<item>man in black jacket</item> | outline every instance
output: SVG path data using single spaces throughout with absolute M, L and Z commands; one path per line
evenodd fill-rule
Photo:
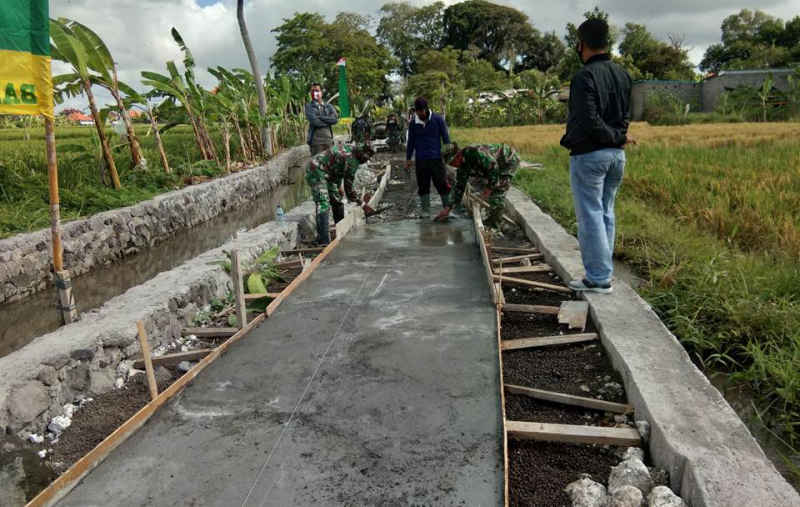
M 603 19 L 588 19 L 578 29 L 579 43 L 576 49 L 585 65 L 573 78 L 570 87 L 569 110 L 566 132 L 560 144 L 570 150 L 570 176 L 576 214 L 578 221 L 578 237 L 586 275 L 582 280 L 574 280 L 568 283 L 573 290 L 610 293 L 613 271 L 613 255 L 615 232 L 614 201 L 623 176 L 626 159 L 623 146 L 636 142 L 627 134 L 631 116 L 631 78 L 623 69 L 611 61 L 609 53 L 609 26 Z
M 309 125 L 309 129 L 307 139 L 307 143 L 309 144 L 312 156 L 325 151 L 331 147 L 334 139 L 333 135 L 332 126 L 338 122 L 338 114 L 335 108 L 330 104 L 323 103 L 321 85 L 318 83 L 313 83 L 310 90 L 311 100 L 305 107 L 305 112 Z

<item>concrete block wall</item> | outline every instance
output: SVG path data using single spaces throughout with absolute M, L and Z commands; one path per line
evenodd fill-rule
M 723 73 L 718 76 L 707 79 L 703 82 L 703 112 L 713 112 L 722 93 L 728 90 L 741 86 L 755 87 L 756 88 L 761 87 L 765 79 L 772 75 L 775 88 L 782 90 L 788 89 L 788 77 L 792 72 L 787 70 L 776 69 L 772 71 L 756 72 L 733 72 Z
M 661 93 L 669 94 L 677 98 L 684 104 L 691 104 L 691 111 L 697 111 L 701 108 L 703 99 L 702 92 L 703 87 L 702 83 L 698 83 L 683 81 L 642 81 L 634 84 L 632 90 L 632 115 L 633 121 L 642 121 L 647 104 L 648 96 Z
M 153 199 L 128 207 L 97 214 L 88 218 L 65 223 L 62 227 L 65 265 L 75 277 L 90 271 L 96 267 L 118 260 L 164 240 L 179 231 L 200 224 L 229 210 L 253 200 L 256 196 L 276 188 L 292 169 L 304 163 L 309 156 L 309 148 L 303 145 L 282 153 L 264 165 L 205 183 L 160 195 Z M 52 284 L 51 266 L 52 262 L 50 229 L 14 236 L 0 241 L 0 304 L 19 300 L 44 289 Z

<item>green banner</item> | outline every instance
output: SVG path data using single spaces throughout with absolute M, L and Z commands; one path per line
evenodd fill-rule
M 337 64 L 339 67 L 339 98 L 340 116 L 344 118 L 351 117 L 350 108 L 346 70 L 346 58 L 341 58 Z

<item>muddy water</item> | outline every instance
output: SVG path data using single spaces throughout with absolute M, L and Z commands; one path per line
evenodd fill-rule
M 273 219 L 278 203 L 286 211 L 308 199 L 311 194 L 305 182 L 303 169 L 299 168 L 290 172 L 285 184 L 270 192 L 261 195 L 248 205 L 228 212 L 193 228 L 185 230 L 166 240 L 114 264 L 105 266 L 73 279 L 74 294 L 79 311 L 85 312 L 95 309 L 111 298 L 121 294 L 130 288 L 148 281 L 161 272 L 169 270 L 206 251 L 222 245 L 241 229 L 250 229 Z M 37 337 L 57 329 L 60 324 L 55 290 L 48 289 L 21 301 L 0 306 L 0 357 L 17 350 Z

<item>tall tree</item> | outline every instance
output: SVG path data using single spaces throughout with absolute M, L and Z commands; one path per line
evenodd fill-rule
M 784 24 L 783 20 L 776 18 L 758 10 L 744 9 L 723 19 L 721 27 L 721 43 L 709 46 L 699 67 L 705 71 L 716 72 L 723 70 L 730 70 L 754 68 L 770 68 L 783 67 L 800 61 L 800 15 Z
M 406 2 L 393 2 L 385 4 L 380 8 L 381 16 L 376 33 L 379 41 L 383 44 L 389 46 L 398 62 L 397 72 L 406 77 L 416 72 L 417 68 L 417 58 L 425 49 L 437 49 L 441 47 L 443 36 L 443 25 L 442 21 L 444 6 L 444 2 L 438 1 L 422 7 L 415 7 Z
M 556 67 L 566 56 L 566 48 L 564 44 L 554 32 L 549 32 L 540 36 L 536 33 L 526 39 L 523 44 L 519 62 L 516 69 L 519 72 L 529 69 L 536 69 L 545 72 Z
M 537 34 L 525 14 L 516 9 L 491 3 L 485 0 L 468 0 L 446 8 L 443 15 L 444 35 L 443 45 L 448 45 L 459 50 L 468 51 L 478 58 L 486 59 L 498 69 L 505 69 L 512 73 L 517 63 L 517 58 L 527 46 L 530 39 Z
M 254 75 L 258 84 L 257 88 L 259 109 L 263 122 L 260 129 L 262 144 L 270 156 L 272 153 L 271 144 L 267 130 L 267 123 L 266 119 L 267 113 L 266 97 L 257 59 L 249 36 L 244 15 L 244 0 L 237 0 L 237 18 L 243 43 Z
M 120 189 L 121 185 L 115 162 L 113 158 L 105 132 L 104 119 L 99 114 L 92 89 L 92 74 L 89 67 L 89 55 L 83 43 L 69 27 L 68 23 L 50 19 L 51 53 L 52 58 L 68 63 L 72 68 L 72 74 L 77 75 L 80 84 L 86 94 L 92 116 L 101 146 L 103 157 L 114 189 Z M 70 82 L 74 81 L 74 77 L 68 74 L 68 78 L 57 76 L 53 78 L 54 86 L 65 84 L 66 80 Z
M 348 86 L 352 96 L 374 96 L 382 94 L 388 86 L 386 76 L 395 65 L 395 61 L 388 49 L 380 44 L 368 30 L 368 19 L 357 14 L 342 12 L 329 24 L 319 14 L 297 13 L 272 30 L 276 35 L 278 46 L 272 60 L 272 66 L 278 72 L 302 77 L 308 81 L 321 81 L 328 90 L 336 89 L 338 80 L 337 60 L 346 56 L 348 69 Z
M 627 23 L 622 32 L 624 38 L 619 45 L 619 52 L 623 57 L 630 56 L 633 64 L 643 75 L 651 79 L 692 79 L 694 75 L 693 66 L 688 57 L 688 51 L 682 48 L 682 39 L 675 37 L 670 37 L 670 43 L 663 42 L 654 38 L 643 24 Z

